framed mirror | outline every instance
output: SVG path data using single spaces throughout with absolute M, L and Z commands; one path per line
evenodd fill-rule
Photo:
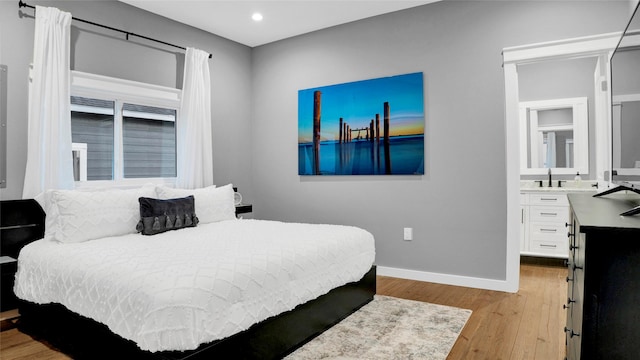
M 523 102 L 519 103 L 521 174 L 534 175 L 545 175 L 550 168 L 554 174 L 587 174 L 589 170 L 588 131 L 588 101 L 585 97 Z

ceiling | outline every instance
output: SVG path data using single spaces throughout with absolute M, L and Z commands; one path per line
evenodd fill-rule
M 438 0 L 415 1 L 363 0 L 289 0 L 279 1 L 265 0 L 259 1 L 227 0 L 119 0 L 125 3 L 246 45 L 253 47 L 317 30 L 374 16 L 430 3 Z M 259 22 L 252 21 L 251 17 L 254 12 L 260 12 L 264 18 Z

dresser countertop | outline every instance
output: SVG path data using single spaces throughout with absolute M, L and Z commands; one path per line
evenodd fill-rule
M 580 223 L 581 231 L 599 228 L 634 229 L 640 230 L 640 215 L 628 216 L 621 216 L 620 214 L 632 208 L 640 205 L 640 196 L 635 194 L 612 194 L 599 197 L 594 197 L 590 194 L 568 194 L 569 202 L 577 218 Z

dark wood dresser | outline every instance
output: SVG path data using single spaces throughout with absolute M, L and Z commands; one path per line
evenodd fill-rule
M 569 237 L 570 249 L 568 262 L 569 266 L 566 333 L 567 359 L 638 359 L 640 355 L 640 216 L 619 216 L 623 212 L 640 204 L 640 195 L 612 195 L 596 198 L 589 194 L 568 194 L 571 210 L 571 224 L 569 224 Z

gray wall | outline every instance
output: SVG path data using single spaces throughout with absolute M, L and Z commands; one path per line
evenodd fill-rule
M 377 265 L 439 273 L 505 280 L 506 224 L 504 92 L 501 51 L 505 47 L 622 30 L 623 16 L 628 10 L 625 2 L 445 1 L 344 25 L 255 48 L 253 52 L 253 167 L 256 217 L 273 219 L 348 224 L 360 226 L 372 232 L 376 239 Z M 297 175 L 297 90 L 307 88 L 419 71 L 423 72 L 425 81 L 425 176 L 364 177 L 301 177 Z M 403 227 L 414 227 L 414 241 L 402 241 Z
M 176 45 L 191 46 L 210 52 L 215 56 L 209 60 L 212 88 L 212 122 L 214 181 L 218 185 L 232 182 L 241 189 L 246 200 L 251 201 L 252 192 L 250 175 L 251 157 L 250 149 L 251 79 L 251 48 L 167 19 L 114 0 L 101 1 L 27 1 L 32 5 L 53 6 L 65 11 L 71 12 L 72 16 L 159 39 Z M 75 70 L 178 88 L 182 87 L 184 51 L 132 37 L 128 43 L 121 34 L 74 21 L 71 34 L 71 68 Z M 8 127 L 7 165 L 8 187 L 0 190 L 0 196 L 3 200 L 21 198 L 26 161 L 28 72 L 28 66 L 32 59 L 34 27 L 33 9 L 18 9 L 17 1 L 0 1 L 0 64 L 8 65 Z

